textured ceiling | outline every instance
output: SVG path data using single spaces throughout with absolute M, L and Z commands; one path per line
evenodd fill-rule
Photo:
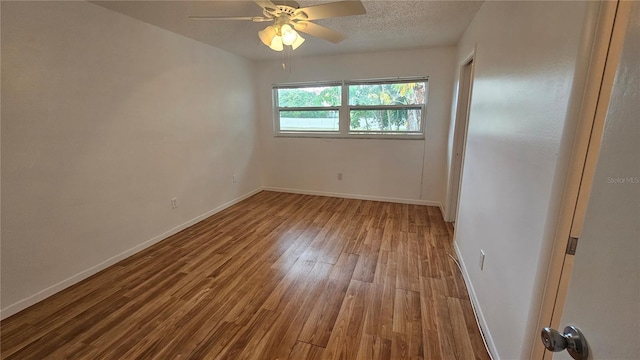
M 392 50 L 451 45 L 456 43 L 482 4 L 482 1 L 362 1 L 367 11 L 365 15 L 318 20 L 314 22 L 346 34 L 348 38 L 337 45 L 302 34 L 308 40 L 294 52 L 296 56 L 306 56 Z M 137 19 L 206 43 L 246 58 L 257 60 L 281 58 L 282 54 L 271 50 L 259 41 L 257 32 L 269 24 L 246 21 L 196 21 L 187 19 L 189 15 L 206 16 L 262 16 L 262 9 L 251 1 L 91 1 L 101 6 Z M 302 0 L 297 2 L 303 7 L 332 1 L 306 1 Z

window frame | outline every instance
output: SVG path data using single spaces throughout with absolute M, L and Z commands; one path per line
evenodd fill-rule
M 415 82 L 424 82 L 427 89 L 429 77 L 423 76 L 403 77 L 355 80 L 309 82 L 278 84 L 272 85 L 272 95 L 273 125 L 274 137 L 319 138 L 391 139 L 414 140 L 424 140 L 426 136 L 426 118 L 428 98 L 428 91 L 424 104 L 408 105 L 349 105 L 349 86 L 353 85 L 382 84 L 391 84 Z M 351 131 L 351 110 L 387 110 L 389 109 L 397 110 L 402 109 L 420 109 L 420 130 L 409 132 L 369 131 Z M 278 89 L 291 89 L 309 87 L 321 87 L 324 86 L 341 86 L 341 106 L 321 107 L 279 107 L 278 100 Z M 338 111 L 339 131 L 294 131 L 280 130 L 280 111 L 308 111 L 327 110 Z

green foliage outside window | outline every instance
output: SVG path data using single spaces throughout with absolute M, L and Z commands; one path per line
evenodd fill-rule
M 398 105 L 419 105 L 425 103 L 425 82 L 413 82 L 411 83 L 381 84 L 361 84 L 349 86 L 349 104 L 357 106 Z M 386 110 L 351 110 L 350 125 L 351 130 L 382 131 L 420 131 L 420 112 L 407 109 L 390 109 Z
M 278 104 L 280 108 L 293 107 L 327 107 L 340 106 L 341 102 L 341 86 L 333 86 L 331 87 L 316 87 L 285 89 L 278 89 Z M 294 118 L 321 118 L 326 116 L 326 111 L 287 111 L 287 116 Z

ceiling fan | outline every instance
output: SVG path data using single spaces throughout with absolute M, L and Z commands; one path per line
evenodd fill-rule
M 245 17 L 192 16 L 188 18 L 194 20 L 249 20 L 255 22 L 273 22 L 273 24 L 258 32 L 259 39 L 267 46 L 276 51 L 283 51 L 285 45 L 291 46 L 294 51 L 306 40 L 296 32 L 299 31 L 334 43 L 338 43 L 345 39 L 345 35 L 310 21 L 315 20 L 336 17 L 366 14 L 366 10 L 360 1 L 341 1 L 300 8 L 296 1 L 275 1 L 265 0 L 263 1 L 253 1 L 263 9 L 263 16 Z

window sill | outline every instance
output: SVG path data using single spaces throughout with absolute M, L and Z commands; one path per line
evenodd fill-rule
M 350 134 L 348 135 L 336 133 L 319 133 L 315 134 L 311 133 L 277 133 L 273 135 L 276 138 L 314 138 L 337 139 L 350 139 L 395 140 L 425 140 L 425 135 L 423 134 L 408 135 L 402 134 L 395 135 L 387 134 Z

